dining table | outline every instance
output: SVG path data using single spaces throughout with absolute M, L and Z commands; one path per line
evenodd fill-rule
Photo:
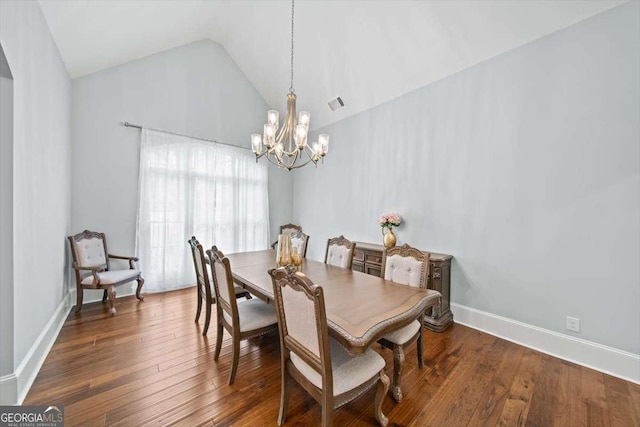
M 299 270 L 315 284 L 323 288 L 329 334 L 341 344 L 352 354 L 361 354 L 373 343 L 388 333 L 403 327 L 418 319 L 424 311 L 440 302 L 441 295 L 438 291 L 398 284 L 382 278 L 304 258 Z M 235 282 L 257 297 L 271 304 L 275 304 L 272 281 L 268 271 L 276 266 L 276 252 L 272 249 L 259 251 L 235 253 L 226 255 L 230 262 L 231 270 Z

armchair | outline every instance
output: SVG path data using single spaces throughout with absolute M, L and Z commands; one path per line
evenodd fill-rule
M 110 315 L 115 316 L 116 312 L 115 306 L 116 292 L 115 287 L 137 280 L 136 297 L 140 300 L 145 299 L 141 294 L 141 290 L 144 283 L 140 270 L 136 269 L 134 262 L 138 261 L 138 258 L 109 254 L 107 249 L 106 236 L 102 233 L 86 230 L 73 236 L 68 236 L 73 260 L 72 267 L 75 272 L 77 291 L 76 313 L 80 312 L 82 308 L 84 289 L 103 289 L 103 295 L 102 302 L 109 301 Z M 111 270 L 110 259 L 129 260 L 129 269 Z

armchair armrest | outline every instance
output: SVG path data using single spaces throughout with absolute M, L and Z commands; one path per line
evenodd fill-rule
M 129 265 L 130 269 L 135 269 L 135 267 L 133 263 L 138 261 L 140 259 L 137 257 L 132 257 L 116 255 L 112 254 L 108 254 L 108 258 L 127 260 L 129 261 Z
M 118 259 L 129 260 L 138 261 L 139 259 L 138 257 L 120 256 L 121 255 L 108 254 L 108 257 L 111 258 Z
M 91 271 L 91 272 L 93 276 L 93 284 L 94 286 L 99 284 L 100 280 L 97 274 L 97 273 L 105 271 L 105 267 L 103 266 L 94 266 L 88 267 L 90 266 L 81 267 L 83 266 L 78 266 L 76 262 L 74 262 L 72 266 L 73 269 L 77 271 L 86 270 Z
M 87 266 L 81 267 L 83 266 L 79 266 L 74 262 L 72 266 L 73 269 L 78 271 L 85 270 L 96 272 L 101 272 L 105 270 L 105 266 L 90 266 L 92 267 Z

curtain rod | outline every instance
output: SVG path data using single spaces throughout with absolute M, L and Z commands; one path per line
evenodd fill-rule
M 120 124 L 125 127 L 135 128 L 140 130 L 145 129 L 165 133 L 178 136 L 186 137 L 203 141 L 209 142 L 216 143 L 229 146 L 236 148 L 247 150 L 251 150 L 249 148 L 236 145 L 228 143 L 210 139 L 188 135 L 181 133 L 169 131 L 153 128 L 149 128 L 134 124 L 125 121 Z

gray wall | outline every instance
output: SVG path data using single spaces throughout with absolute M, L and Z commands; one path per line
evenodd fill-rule
M 13 335 L 14 331 L 13 316 L 13 79 L 1 45 L 0 46 L 0 376 L 8 375 L 13 372 Z
M 354 240 L 382 242 L 376 219 L 382 212 L 399 211 L 407 220 L 397 231 L 400 243 L 407 242 L 423 249 L 453 254 L 452 301 L 564 334 L 566 315 L 582 318 L 582 331 L 577 337 L 640 354 L 640 268 L 640 104 L 639 76 L 640 70 L 640 4 L 633 1 L 324 129 L 332 138 L 331 150 L 322 167 L 297 170 L 294 183 L 294 218 L 312 236 L 308 256 L 322 260 L 327 237 L 343 234 Z
M 14 259 L 13 309 L 14 317 L 13 368 L 16 369 L 35 342 L 67 293 L 66 268 L 66 236 L 69 230 L 70 184 L 70 83 L 69 78 L 37 2 L 31 1 L 4 1 L 0 2 L 0 40 L 14 79 L 13 187 Z
M 261 130 L 269 107 L 220 45 L 210 40 L 203 40 L 72 80 L 72 136 L 74 169 L 72 180 L 72 228 L 75 233 L 87 228 L 107 232 L 110 250 L 114 253 L 134 254 L 139 166 L 140 130 L 120 126 L 122 121 L 228 142 L 249 148 L 250 134 Z M 283 221 L 289 221 L 292 213 L 292 178 L 287 172 L 269 169 L 270 218 L 274 228 Z

